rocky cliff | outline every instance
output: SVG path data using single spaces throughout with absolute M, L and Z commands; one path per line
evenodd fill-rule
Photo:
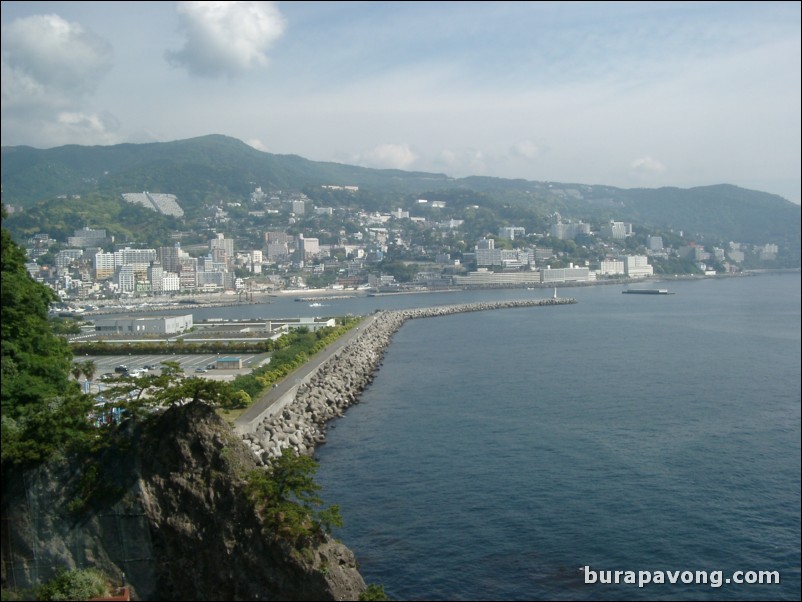
M 181 600 L 356 600 L 365 587 L 352 552 L 327 536 L 301 550 L 268 534 L 244 492 L 246 472 L 257 467 L 254 455 L 208 405 L 195 403 L 169 410 L 144 424 L 129 427 L 116 443 L 93 459 L 39 468 L 12 480 L 3 492 L 2 587 L 23 588 L 50 577 L 58 567 L 81 568 L 94 565 L 129 584 L 138 599 Z

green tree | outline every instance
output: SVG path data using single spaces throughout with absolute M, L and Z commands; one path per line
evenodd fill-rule
M 93 377 L 97 370 L 97 366 L 93 360 L 85 360 L 80 364 L 81 370 L 84 375 L 88 381 L 92 381 Z
M 370 584 L 359 596 L 359 601 L 386 601 L 390 600 L 385 591 L 383 586 L 378 584 Z
M 411 282 L 420 268 L 417 264 L 408 264 L 401 261 L 389 259 L 385 259 L 380 263 L 378 267 L 381 273 L 391 275 L 399 282 Z
M 56 317 L 50 319 L 52 329 L 54 333 L 60 335 L 73 334 L 77 334 L 81 333 L 80 324 L 77 320 L 70 318 Z
M 342 518 L 336 505 L 320 510 L 323 502 L 316 493 L 322 488 L 313 479 L 318 465 L 311 457 L 297 455 L 292 449 L 284 449 L 281 456 L 272 460 L 267 470 L 256 470 L 249 473 L 246 491 L 250 498 L 256 505 L 266 525 L 279 537 L 298 543 L 318 536 L 336 526 L 342 526 Z
M 217 407 L 237 407 L 251 398 L 239 394 L 230 383 L 194 377 L 186 378 L 177 361 L 162 362 L 162 368 L 159 374 L 148 373 L 137 376 L 126 375 L 114 379 L 104 393 L 111 406 L 120 407 L 132 416 L 142 416 L 154 408 L 173 406 L 196 402 L 201 402 Z
M 109 595 L 109 580 L 100 570 L 92 568 L 67 571 L 62 568 L 57 571 L 56 576 L 35 588 L 35 599 L 47 601 L 70 600 L 86 600 Z
M 83 372 L 82 367 L 79 363 L 75 362 L 70 369 L 70 374 L 74 377 L 76 381 L 78 381 Z
M 2 401 L 2 457 L 3 475 L 11 464 L 41 462 L 58 450 L 64 450 L 84 440 L 91 427 L 88 417 L 93 400 L 80 394 L 79 386 L 69 379 L 72 356 L 66 340 L 54 334 L 48 315 L 48 307 L 54 296 L 50 289 L 32 279 L 25 268 L 25 253 L 11 238 L 6 229 L 2 228 L 0 300 L 0 320 L 2 324 L 2 345 L 0 355 L 0 386 Z

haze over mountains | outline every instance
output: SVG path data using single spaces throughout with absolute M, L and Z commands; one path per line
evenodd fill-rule
M 445 199 L 452 209 L 471 203 L 514 214 L 516 209 L 532 211 L 543 217 L 556 211 L 568 219 L 591 221 L 622 220 L 649 228 L 672 229 L 728 240 L 756 243 L 776 242 L 798 249 L 800 238 L 800 207 L 778 196 L 725 184 L 691 188 L 624 189 L 598 184 L 543 182 L 484 177 L 452 178 L 445 174 L 373 169 L 335 163 L 311 161 L 295 155 L 283 155 L 261 152 L 234 138 L 218 135 L 161 143 L 85 146 L 71 145 L 42 150 L 24 146 L 2 147 L 2 203 L 25 208 L 58 196 L 97 194 L 117 196 L 126 192 L 146 191 L 176 194 L 188 218 L 210 200 L 246 200 L 255 188 L 305 191 L 314 201 L 321 186 L 359 186 L 361 199 L 372 198 L 375 202 L 367 209 L 400 207 L 419 198 Z

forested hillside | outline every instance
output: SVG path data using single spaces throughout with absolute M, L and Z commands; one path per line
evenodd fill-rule
M 759 244 L 769 241 L 798 250 L 800 238 L 800 207 L 778 196 L 725 184 L 692 188 L 624 189 L 608 186 L 482 177 L 451 178 L 443 174 L 370 169 L 342 164 L 310 161 L 299 156 L 263 153 L 231 137 L 211 135 L 192 139 L 162 143 L 85 147 L 73 145 L 44 150 L 27 147 L 3 147 L 2 152 L 3 203 L 29 210 L 40 202 L 79 195 L 91 202 L 76 211 L 97 226 L 112 227 L 104 220 L 92 219 L 91 204 L 119 198 L 123 192 L 162 192 L 176 195 L 190 222 L 206 205 L 219 201 L 246 201 L 253 189 L 304 191 L 315 203 L 326 204 L 339 197 L 336 192 L 320 188 L 325 185 L 358 186 L 360 191 L 347 199 L 370 211 L 410 206 L 419 198 L 446 200 L 453 209 L 477 204 L 508 221 L 520 214 L 543 221 L 553 212 L 559 212 L 564 218 L 588 221 L 626 221 L 652 229 L 681 230 L 690 235 Z M 118 212 L 121 221 L 147 220 L 146 214 L 129 215 L 130 210 L 103 205 L 103 213 Z M 37 221 L 53 211 L 53 204 L 39 214 L 32 214 L 23 228 L 33 229 Z M 176 229 L 177 223 L 147 223 L 148 229 Z M 80 221 L 72 216 L 68 230 Z

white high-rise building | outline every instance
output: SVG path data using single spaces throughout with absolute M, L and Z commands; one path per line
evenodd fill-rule
M 178 292 L 180 289 L 180 279 L 177 273 L 165 272 L 162 278 L 162 292 L 166 293 L 171 292 Z
M 608 259 L 600 261 L 600 265 L 599 274 L 610 276 L 619 275 L 624 275 L 625 271 L 624 260 L 614 260 Z
M 136 280 L 134 266 L 130 265 L 123 265 L 118 267 L 114 277 L 119 291 L 124 292 L 132 292 L 135 290 Z
M 602 237 L 615 240 L 622 240 L 633 233 L 632 224 L 629 223 L 610 221 L 610 222 L 601 226 L 599 232 Z
M 108 278 L 115 273 L 116 265 L 114 253 L 99 252 L 95 254 L 94 261 L 95 279 L 100 280 Z
M 648 264 L 648 257 L 646 256 L 636 255 L 638 256 L 623 256 L 624 268 L 626 276 L 632 278 L 641 278 L 648 277 L 653 275 L 653 267 Z

